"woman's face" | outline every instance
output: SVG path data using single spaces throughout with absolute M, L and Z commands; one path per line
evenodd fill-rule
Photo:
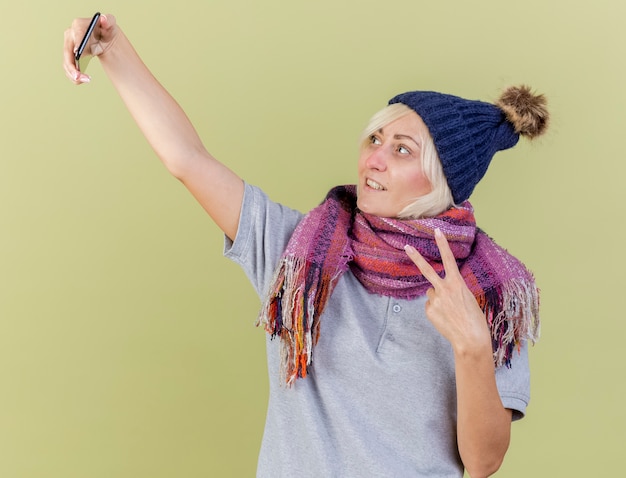
M 422 138 L 428 137 L 428 129 L 420 117 L 412 111 L 398 119 L 393 121 L 371 135 L 361 152 L 358 165 L 357 206 L 363 212 L 383 217 L 397 217 L 400 211 L 419 197 L 429 193 L 433 187 L 422 171 Z

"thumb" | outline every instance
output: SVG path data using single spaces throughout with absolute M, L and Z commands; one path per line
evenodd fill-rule
M 102 14 L 100 17 L 100 25 L 103 30 L 108 30 L 112 29 L 115 25 L 116 24 L 116 20 L 114 16 L 110 14 Z
M 99 26 L 100 28 L 97 36 L 98 40 L 91 47 L 91 54 L 94 56 L 100 56 L 109 48 L 115 37 L 116 21 L 115 16 L 108 14 L 102 14 L 99 19 Z

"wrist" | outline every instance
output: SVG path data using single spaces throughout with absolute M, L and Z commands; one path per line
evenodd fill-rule
M 104 45 L 100 43 L 94 47 L 93 55 L 98 57 L 101 62 L 106 62 L 110 59 L 114 58 L 120 54 L 120 50 L 124 49 L 124 43 L 130 44 L 129 43 L 125 36 L 116 24 L 111 32 L 110 39 Z
M 452 344 L 453 352 L 456 359 L 475 361 L 488 358 L 491 363 L 492 360 L 493 352 L 490 335 L 487 333 L 478 335 L 471 337 L 463 337 L 463 340 L 458 341 L 454 344 Z

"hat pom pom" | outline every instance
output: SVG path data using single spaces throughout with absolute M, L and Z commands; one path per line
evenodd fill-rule
M 549 113 L 546 106 L 547 101 L 544 95 L 537 95 L 532 93 L 530 87 L 523 85 L 508 87 L 502 94 L 496 104 L 505 114 L 508 121 L 512 123 L 517 133 L 532 139 L 542 134 L 546 131 L 549 120 Z

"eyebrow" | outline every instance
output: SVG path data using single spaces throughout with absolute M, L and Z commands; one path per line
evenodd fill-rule
M 412 137 L 408 135 L 400 134 L 396 134 L 395 136 L 394 134 L 394 139 L 407 139 L 413 141 L 417 146 L 421 148 L 421 146 L 419 142 Z M 384 134 L 383 128 L 380 128 L 378 131 L 379 133 Z
M 395 136 L 394 134 L 394 139 L 407 139 L 413 141 L 418 147 L 420 146 L 419 142 L 412 137 L 408 136 L 409 135 L 396 134 Z

